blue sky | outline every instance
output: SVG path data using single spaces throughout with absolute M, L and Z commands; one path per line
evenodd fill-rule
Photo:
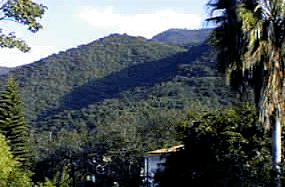
M 4 33 L 15 31 L 17 37 L 24 39 L 32 48 L 30 53 L 23 53 L 16 49 L 12 49 L 0 48 L 0 58 L 1 56 L 0 66 L 13 67 L 31 63 L 46 57 L 54 53 L 85 44 L 113 33 L 126 33 L 133 36 L 142 36 L 146 38 L 150 38 L 155 35 L 163 31 L 173 28 L 193 29 L 206 28 L 205 20 L 208 16 L 206 4 L 208 0 L 152 0 L 116 0 L 102 0 L 98 1 L 94 0 L 32 0 L 48 6 L 48 10 L 44 16 L 40 21 L 44 28 L 37 33 L 31 33 L 25 26 L 9 21 L 4 21 L 0 22 L 0 28 L 2 28 Z

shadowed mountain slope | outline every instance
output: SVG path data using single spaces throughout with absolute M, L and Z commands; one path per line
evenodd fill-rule
M 64 120 L 70 116 L 69 111 L 74 112 L 83 120 L 89 120 L 92 113 L 97 114 L 103 111 L 103 116 L 107 115 L 106 111 L 111 111 L 115 108 L 105 109 L 110 103 L 116 103 L 116 109 L 134 111 L 137 102 L 145 102 L 156 108 L 165 107 L 169 109 L 185 109 L 190 102 L 199 102 L 203 105 L 208 102 L 207 107 L 215 108 L 217 104 L 226 105 L 239 102 L 228 86 L 224 86 L 223 75 L 217 72 L 209 46 L 202 44 L 186 48 L 166 45 L 155 41 L 148 41 L 141 37 L 134 37 L 126 35 L 111 35 L 85 45 L 52 55 L 39 61 L 19 67 L 8 73 L 20 81 L 21 92 L 24 96 L 25 114 L 25 120 L 35 127 L 42 129 L 47 129 L 52 125 L 55 133 L 62 128 L 71 128 L 76 125 Z M 1 75 L 0 80 L 2 86 L 7 80 L 7 75 Z M 89 115 L 82 115 L 88 111 Z
M 10 71 L 8 75 L 12 75 L 20 81 L 21 92 L 24 96 L 25 110 L 25 117 L 28 121 L 37 119 L 42 112 L 48 110 L 54 110 L 63 109 L 65 106 L 70 107 L 66 100 L 67 94 L 73 94 L 77 90 L 82 89 L 89 84 L 99 84 L 97 92 L 94 92 L 92 97 L 100 97 L 103 93 L 107 98 L 107 93 L 100 82 L 97 83 L 93 80 L 104 80 L 108 88 L 112 89 L 107 83 L 112 75 L 117 72 L 123 71 L 124 76 L 120 76 L 128 78 L 132 71 L 128 68 L 137 66 L 146 62 L 150 63 L 179 52 L 183 52 L 185 49 L 178 47 L 164 46 L 156 42 L 148 42 L 143 39 L 124 35 L 112 36 L 103 38 L 85 45 L 78 46 L 77 48 L 70 49 L 65 52 L 60 52 L 59 54 L 53 55 L 39 61 L 19 67 L 15 70 Z M 1 81 L 7 82 L 7 75 L 2 75 Z M 101 101 L 97 99 L 90 102 Z M 77 106 L 73 106 L 79 109 L 81 105 Z M 143 75 L 143 71 L 138 71 Z
M 55 54 L 30 64 L 21 66 L 11 70 L 8 74 L 0 76 L 1 92 L 7 83 L 8 76 L 12 76 L 20 81 L 20 91 L 23 96 L 25 111 L 25 120 L 30 126 L 30 135 L 37 164 L 36 172 L 39 177 L 44 172 L 43 176 L 49 175 L 58 163 L 65 164 L 64 154 L 69 155 L 71 151 L 80 155 L 88 154 L 94 148 L 93 153 L 100 154 L 95 144 L 106 145 L 106 155 L 114 155 L 137 162 L 146 151 L 158 149 L 179 143 L 177 139 L 176 125 L 187 118 L 187 112 L 191 109 L 195 110 L 200 107 L 204 110 L 214 110 L 221 106 L 231 105 L 239 102 L 239 100 L 229 87 L 224 85 L 224 75 L 217 72 L 214 58 L 216 53 L 210 47 L 203 43 L 185 47 L 171 46 L 161 42 L 149 41 L 142 37 L 134 37 L 126 35 L 113 34 L 90 43 Z M 82 164 L 87 158 L 78 158 L 76 173 L 86 178 L 86 165 Z M 122 180 L 124 167 L 119 163 L 114 163 L 117 172 L 114 181 Z M 252 96 L 246 99 L 252 101 Z M 44 180 L 40 177 L 36 180 Z

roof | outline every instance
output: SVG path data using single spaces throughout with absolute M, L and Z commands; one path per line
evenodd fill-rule
M 179 146 L 174 146 L 170 148 L 166 149 L 160 149 L 152 151 L 147 152 L 147 154 L 155 155 L 156 154 L 165 154 L 167 153 L 179 151 L 180 149 L 184 147 L 184 145 L 177 145 Z

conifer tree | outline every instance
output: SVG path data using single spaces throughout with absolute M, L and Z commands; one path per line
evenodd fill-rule
M 20 166 L 18 161 L 14 158 L 11 152 L 6 139 L 1 133 L 0 135 L 0 186 L 12 186 L 19 187 L 17 186 L 26 187 L 32 187 L 31 179 L 29 177 L 28 173 L 22 170 L 19 166 Z
M 19 93 L 19 86 L 17 82 L 14 78 L 8 78 L 8 87 L 3 91 L 1 100 L 0 101 L 0 132 L 8 139 L 8 144 L 11 148 L 12 153 L 18 160 L 22 165 L 23 169 L 30 169 L 32 158 L 32 153 L 30 147 L 27 125 L 24 120 L 24 107 L 22 101 L 21 95 Z
M 1 134 L 0 135 L 0 186 L 23 187 L 57 187 L 53 184 L 55 184 L 56 180 L 59 176 L 59 173 L 57 173 L 56 178 L 51 182 L 47 179 L 46 178 L 46 182 L 42 182 L 35 184 L 32 182 L 29 176 L 29 171 L 24 170 L 21 168 L 21 164 L 18 162 L 16 158 L 14 158 L 11 151 L 6 138 Z M 66 173 L 67 169 L 65 168 L 62 178 L 63 179 L 58 182 L 61 186 L 66 186 L 67 181 L 66 177 Z

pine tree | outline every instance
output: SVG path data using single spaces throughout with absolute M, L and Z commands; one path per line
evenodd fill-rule
M 29 170 L 32 163 L 32 153 L 30 147 L 27 125 L 24 120 L 24 107 L 21 99 L 21 95 L 19 93 L 19 86 L 17 82 L 14 78 L 8 78 L 8 86 L 4 92 L 2 93 L 2 97 L 0 101 L 0 132 L 8 139 L 8 143 L 11 148 L 12 153 L 22 165 L 22 169 L 27 169 Z
M 24 170 L 21 168 L 21 164 L 13 157 L 10 147 L 8 146 L 8 142 L 6 138 L 1 134 L 0 135 L 0 187 L 4 186 L 23 187 L 56 187 L 54 184 L 55 179 L 51 182 L 48 181 L 35 184 L 32 182 L 29 176 L 29 171 Z M 67 182 L 66 176 L 67 176 L 66 172 L 69 171 L 65 168 L 63 175 L 62 173 L 62 178 L 58 183 L 62 186 L 66 186 Z M 59 175 L 58 173 L 56 177 L 60 176 Z
M 7 139 L 1 134 L 0 135 L 0 186 L 28 187 L 32 187 L 32 183 L 30 178 L 29 177 L 29 173 L 20 168 L 20 164 L 13 156 L 8 145 Z

